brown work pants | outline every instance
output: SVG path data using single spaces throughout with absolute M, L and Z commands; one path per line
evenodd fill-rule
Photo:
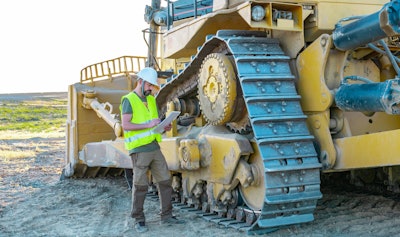
M 161 220 L 169 219 L 172 215 L 172 204 L 171 200 L 172 192 L 170 174 L 164 157 L 159 148 L 157 150 L 150 152 L 144 152 L 131 154 L 133 169 L 133 177 L 132 198 L 131 217 L 135 218 L 135 222 L 145 222 L 145 217 L 143 209 L 146 194 L 148 190 L 149 181 L 148 179 L 147 172 L 149 169 L 157 184 L 160 200 L 161 216 Z

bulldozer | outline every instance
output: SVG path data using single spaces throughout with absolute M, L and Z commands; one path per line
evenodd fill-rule
M 399 63 L 400 1 L 372 0 L 185 0 L 167 1 L 154 0 L 144 8 L 144 19 L 149 27 L 143 31 L 148 48 L 148 56 L 124 56 L 93 64 L 82 69 L 80 81 L 68 87 L 68 111 L 66 127 L 66 156 L 62 177 L 67 178 L 86 178 L 112 175 L 130 177 L 132 168 L 130 157 L 125 149 L 119 109 L 122 96 L 133 90 L 138 71 L 147 66 L 157 70 L 161 86 L 155 96 L 162 120 L 175 110 L 180 114 L 172 123 L 172 129 L 162 134 L 161 148 L 171 173 L 175 199 L 182 205 L 201 211 L 204 216 L 219 224 L 249 233 L 263 233 L 289 226 L 313 221 L 318 200 L 322 198 L 321 175 L 346 173 L 351 183 L 367 187 L 378 185 L 393 192 L 400 192 L 400 148 L 395 140 L 400 137 L 400 106 Z

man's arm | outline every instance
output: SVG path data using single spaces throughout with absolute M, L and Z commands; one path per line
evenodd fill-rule
M 156 126 L 160 123 L 160 119 L 153 119 L 146 123 L 140 124 L 131 123 L 132 115 L 133 114 L 122 114 L 122 126 L 125 131 L 138 130 L 146 129 L 147 128 L 151 128 Z
M 128 99 L 124 98 L 122 102 L 122 128 L 126 131 L 136 130 L 140 130 L 148 128 L 151 128 L 157 125 L 160 121 L 157 119 L 149 121 L 146 123 L 141 124 L 137 124 L 131 123 L 132 115 L 132 108 L 130 103 Z

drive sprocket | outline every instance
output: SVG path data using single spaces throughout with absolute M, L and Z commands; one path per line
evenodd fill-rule
M 218 53 L 212 53 L 205 58 L 199 71 L 198 84 L 198 97 L 203 115 L 207 122 L 213 125 L 222 125 L 230 121 L 235 111 L 237 92 L 237 81 L 232 63 L 228 56 Z

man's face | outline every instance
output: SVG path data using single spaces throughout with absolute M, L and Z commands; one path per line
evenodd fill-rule
M 144 85 L 143 90 L 144 96 L 147 96 L 152 94 L 152 92 L 155 88 L 155 86 L 150 83 L 147 83 L 149 82 L 143 80 Z

